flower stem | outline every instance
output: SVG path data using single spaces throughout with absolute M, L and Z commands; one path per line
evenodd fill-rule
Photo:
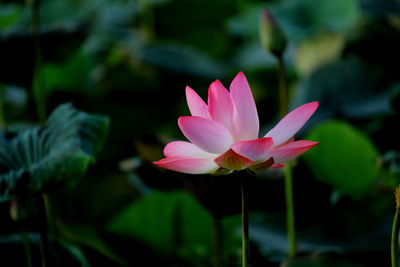
M 28 0 L 27 2 L 31 10 L 31 29 L 33 41 L 34 49 L 34 63 L 33 90 L 36 103 L 37 114 L 40 122 L 42 125 L 45 121 L 46 115 L 46 98 L 44 85 L 44 81 L 41 70 L 42 64 L 42 54 L 40 36 L 40 5 L 39 0 Z
M 286 71 L 284 61 L 282 56 L 278 56 L 280 57 L 277 57 L 278 62 L 279 80 L 279 90 L 280 116 L 281 118 L 285 116 L 288 112 L 288 90 L 286 76 Z
M 27 258 L 27 265 L 28 267 L 32 267 L 33 266 L 32 261 L 31 251 L 29 241 L 28 235 L 26 231 L 22 231 L 21 234 L 25 251 Z
M 399 208 L 396 208 L 396 211 L 395 216 L 393 222 L 392 230 L 391 247 L 391 266 L 393 267 L 397 267 L 398 265 L 398 247 L 399 227 L 399 219 L 398 221 L 399 213 Z
M 241 178 L 241 186 L 242 206 L 242 210 L 241 208 L 242 216 L 242 267 L 247 267 L 249 252 L 248 244 L 249 242 L 249 228 L 248 224 L 249 220 L 248 201 L 248 193 L 247 184 L 245 178 Z
M 47 265 L 48 254 L 49 250 L 48 233 L 48 224 L 47 217 L 45 200 L 45 196 L 44 195 L 40 195 L 36 198 L 36 202 L 38 210 L 39 217 L 40 223 L 39 221 L 40 227 L 40 234 L 41 238 L 40 249 L 42 260 L 42 267 L 46 267 Z
M 291 258 L 296 256 L 297 252 L 297 245 L 295 225 L 294 203 L 293 200 L 293 187 L 292 168 L 291 163 L 287 162 L 284 168 L 285 191 L 286 207 L 287 235 L 288 235 L 288 256 Z M 276 57 L 278 61 L 279 75 L 279 87 L 280 109 L 280 116 L 281 118 L 288 113 L 288 90 L 286 77 L 286 73 L 283 56 Z
M 297 241 L 295 227 L 294 205 L 293 198 L 293 194 L 292 173 L 291 164 L 289 161 L 284 168 L 285 189 L 286 207 L 287 228 L 288 242 L 289 249 L 288 250 L 288 256 L 291 258 L 296 256 L 297 250 Z
M 214 216 L 213 217 L 213 222 L 214 236 L 215 256 L 216 267 L 221 267 L 223 266 L 222 261 L 223 244 L 222 225 L 221 219 Z

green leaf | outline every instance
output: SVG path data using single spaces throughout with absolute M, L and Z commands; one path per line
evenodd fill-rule
M 50 92 L 54 90 L 80 90 L 84 89 L 89 88 L 88 83 L 89 83 L 88 79 L 91 66 L 93 65 L 90 56 L 81 49 L 80 49 L 66 62 L 62 64 L 58 63 L 49 63 L 44 65 L 41 71 L 44 78 L 46 82 L 46 90 Z
M 139 200 L 132 203 L 125 208 L 111 220 L 106 228 L 112 232 L 133 237 L 140 240 L 163 253 L 172 254 L 180 253 L 181 255 L 189 257 L 203 257 L 205 260 L 213 255 L 213 237 L 212 218 L 208 212 L 190 195 L 182 190 L 170 193 L 158 192 L 154 192 Z M 227 245 L 226 249 L 233 247 L 238 244 L 234 242 L 234 230 L 239 224 L 237 220 L 224 220 L 224 238 Z
M 377 150 L 368 137 L 361 132 L 345 122 L 335 121 L 328 121 L 313 129 L 309 134 L 306 139 L 313 140 L 320 142 L 319 146 L 303 155 L 305 159 L 318 180 L 328 183 L 333 186 L 336 190 L 354 197 L 358 197 L 368 192 L 375 180 L 378 172 L 378 168 L 376 161 L 378 154 Z
M 11 139 L 0 142 L 0 201 L 6 201 L 19 194 L 31 194 L 39 191 L 43 192 L 61 188 L 74 186 L 86 171 L 88 165 L 94 161 L 94 156 L 100 149 L 105 140 L 108 129 L 109 122 L 107 118 L 82 112 L 76 109 L 70 104 L 63 104 L 52 113 L 44 126 L 36 126 L 21 132 Z
M 21 14 L 21 8 L 20 8 L 16 5 L 11 5 L 3 4 L 0 8 L 0 28 L 1 30 L 5 30 L 10 27 L 20 18 Z
M 129 205 L 120 212 L 109 224 L 107 228 L 113 232 L 121 234 L 127 234 L 142 240 L 155 248 L 165 252 L 170 252 L 175 249 L 174 246 L 169 246 L 172 244 L 176 245 L 173 235 L 171 234 L 174 230 L 175 225 L 174 218 L 179 199 L 182 195 L 178 194 L 173 194 L 169 195 L 165 193 L 158 192 L 152 194 Z M 163 225 L 159 225 L 161 221 Z

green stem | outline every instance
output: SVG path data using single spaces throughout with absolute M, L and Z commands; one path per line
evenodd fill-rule
M 278 62 L 279 76 L 279 94 L 280 112 L 280 116 L 281 118 L 285 116 L 288 112 L 288 90 L 286 76 L 286 71 L 284 61 L 282 56 L 278 57 L 277 58 Z
M 45 122 L 46 114 L 46 98 L 44 85 L 44 81 L 41 70 L 42 64 L 42 54 L 40 38 L 40 5 L 39 0 L 28 0 L 28 4 L 30 5 L 31 13 L 31 30 L 33 39 L 34 51 L 34 59 L 35 63 L 34 67 L 33 86 L 33 90 L 36 102 L 37 115 L 38 115 L 40 123 L 42 124 Z
M 285 187 L 286 209 L 287 226 L 288 244 L 289 248 L 288 250 L 288 254 L 290 258 L 295 257 L 297 253 L 297 242 L 295 226 L 294 204 L 293 199 L 293 195 L 292 172 L 291 163 L 289 162 L 285 164 L 284 171 Z
M 48 223 L 46 210 L 45 199 L 44 195 L 41 195 L 36 198 L 36 201 L 40 223 L 40 234 L 41 238 L 40 249 L 42 260 L 42 267 L 46 267 L 48 262 L 49 247 L 48 232 Z
M 248 262 L 249 250 L 248 246 L 249 242 L 249 228 L 248 224 L 249 220 L 248 199 L 248 191 L 246 182 L 245 178 L 241 178 L 241 185 L 242 207 L 241 211 L 242 215 L 242 267 L 246 267 Z
M 26 231 L 22 231 L 21 233 L 24 246 L 25 251 L 27 258 L 27 265 L 28 267 L 32 267 L 33 266 L 32 261 L 31 251 L 29 241 L 29 239 Z
M 285 189 L 286 209 L 287 230 L 288 240 L 288 256 L 291 258 L 296 256 L 297 252 L 297 242 L 295 226 L 294 202 L 293 199 L 293 188 L 292 167 L 289 162 L 285 164 L 284 171 Z M 288 112 L 288 89 L 287 85 L 286 72 L 283 56 L 277 57 L 278 61 L 279 75 L 279 88 L 280 110 L 280 118 L 284 117 Z
M 392 230 L 391 247 L 391 266 L 394 267 L 398 267 L 398 247 L 399 227 L 399 219 L 398 221 L 399 213 L 399 208 L 396 208 L 396 212 L 395 215 L 393 222 Z
M 216 267 L 222 267 L 223 265 L 222 263 L 223 241 L 222 226 L 221 219 L 214 216 L 213 217 L 213 223 L 214 235 L 215 257 Z

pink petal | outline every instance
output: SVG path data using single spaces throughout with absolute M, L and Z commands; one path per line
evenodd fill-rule
M 197 93 L 192 89 L 188 86 L 186 88 L 186 98 L 190 112 L 191 112 L 192 116 L 197 116 L 202 117 L 207 119 L 211 119 L 211 116 L 207 105 Z
M 272 137 L 275 146 L 278 146 L 284 143 L 294 136 L 298 131 L 308 120 L 313 114 L 316 110 L 318 106 L 318 102 L 312 102 L 303 105 L 294 110 L 289 113 L 271 130 L 264 137 Z
M 218 169 L 218 167 L 212 158 L 194 158 L 182 156 L 176 156 L 174 157 L 168 157 L 161 160 L 153 163 L 159 167 L 179 172 L 191 174 L 201 174 L 213 172 L 214 170 Z
M 313 147 L 319 144 L 318 142 L 309 141 L 305 140 L 301 140 L 299 141 L 291 142 L 272 151 L 272 156 L 274 160 L 275 164 L 277 164 L 287 162 L 293 159 L 307 151 Z
M 252 165 L 253 162 L 249 159 L 238 154 L 230 148 L 229 150 L 214 160 L 220 167 L 231 170 L 242 170 Z
M 238 140 L 244 140 L 257 139 L 259 130 L 259 122 L 257 110 L 251 90 L 246 78 L 242 71 L 233 79 L 233 80 L 230 86 L 230 91 L 234 104 L 235 104 L 233 118 L 233 122 L 235 129 L 235 134 Z
M 188 116 L 186 117 L 181 117 L 178 119 L 178 123 L 181 130 L 185 136 L 187 138 L 195 145 L 201 149 L 207 152 L 217 154 L 221 154 L 228 150 L 233 141 L 232 137 L 230 133 L 224 125 L 217 121 L 210 120 L 199 117 L 193 116 Z
M 232 145 L 231 148 L 237 153 L 252 160 L 253 161 L 257 161 L 261 160 L 266 161 L 270 157 L 270 153 L 273 143 L 272 138 L 266 137 L 267 138 L 262 138 L 237 142 Z
M 206 157 L 210 155 L 210 154 L 202 150 L 193 144 L 188 142 L 182 141 L 175 141 L 168 143 L 165 147 L 163 152 L 166 157 L 181 156 L 195 156 Z
M 226 126 L 228 130 L 232 129 L 233 104 L 232 101 L 231 96 L 226 88 L 222 84 L 218 79 L 210 85 L 208 93 L 208 103 L 210 112 L 212 119 L 220 122 Z

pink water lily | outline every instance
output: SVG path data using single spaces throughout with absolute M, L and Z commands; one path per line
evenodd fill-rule
M 178 118 L 178 124 L 183 134 L 191 142 L 181 141 L 174 141 L 167 144 L 164 149 L 165 158 L 153 163 L 162 168 L 190 174 L 201 174 L 218 172 L 222 170 L 226 173 L 236 170 L 242 170 L 248 168 L 254 171 L 264 170 L 270 167 L 277 168 L 284 166 L 284 163 L 290 161 L 318 144 L 317 142 L 302 140 L 294 142 L 294 136 L 313 114 L 318 106 L 318 102 L 307 103 L 290 112 L 271 130 L 263 137 L 259 139 L 259 119 L 254 99 L 250 87 L 244 74 L 240 72 L 233 80 L 228 91 L 218 79 L 209 86 L 208 97 L 207 105 L 196 92 L 189 87 L 186 87 L 186 98 L 191 115 Z

